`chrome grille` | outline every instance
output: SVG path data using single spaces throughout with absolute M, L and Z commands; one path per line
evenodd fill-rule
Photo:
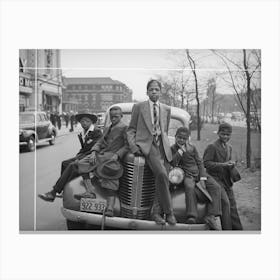
M 147 219 L 150 217 L 151 208 L 153 204 L 155 193 L 155 186 L 154 177 L 151 170 L 145 162 L 145 159 L 142 157 L 135 157 L 131 154 L 128 154 L 125 159 L 123 163 L 124 171 L 123 175 L 120 180 L 119 196 L 120 200 L 121 212 L 121 216 L 126 218 Z

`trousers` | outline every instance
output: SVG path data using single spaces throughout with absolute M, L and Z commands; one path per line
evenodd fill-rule
M 60 177 L 57 181 L 53 188 L 56 192 L 57 193 L 61 193 L 63 190 L 65 185 L 72 180 L 80 176 L 80 172 L 79 174 L 78 169 L 76 162 L 72 161 L 66 167 L 62 173 Z
M 157 145 L 154 141 L 152 144 L 151 149 L 149 154 L 146 158 L 147 162 L 153 173 L 155 178 L 155 182 L 156 194 L 155 202 L 156 206 L 154 208 L 154 213 L 160 211 L 160 209 L 166 214 L 173 213 L 173 209 L 170 191 L 169 190 L 169 182 L 167 170 L 169 165 L 166 158 L 161 138 L 160 136 L 158 140 L 160 145 Z M 159 208 L 157 204 L 157 203 L 159 203 Z
M 205 182 L 206 188 L 212 198 L 212 203 L 208 203 L 207 206 L 207 215 L 221 216 L 222 214 L 221 191 L 221 187 L 217 184 L 213 178 L 209 176 Z M 186 209 L 187 218 L 188 218 L 192 217 L 196 219 L 198 217 L 197 206 L 197 199 L 195 191 L 196 186 L 195 185 L 196 183 L 195 178 L 191 177 L 185 177 L 184 180 L 185 195 Z

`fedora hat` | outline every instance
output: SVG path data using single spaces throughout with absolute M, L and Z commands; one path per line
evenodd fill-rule
M 122 176 L 123 172 L 123 167 L 117 160 L 109 159 L 97 166 L 96 172 L 99 177 L 107 179 L 118 179 Z
M 198 199 L 198 201 L 206 203 L 208 203 L 206 202 L 210 203 L 212 202 L 212 198 L 207 190 L 203 187 L 202 186 L 200 183 L 201 182 L 196 182 L 196 185 L 195 192 Z
M 90 119 L 94 124 L 97 120 L 97 116 L 93 114 L 86 112 L 79 112 L 79 113 L 75 115 L 76 120 L 79 122 L 81 121 L 81 119 L 85 117 Z

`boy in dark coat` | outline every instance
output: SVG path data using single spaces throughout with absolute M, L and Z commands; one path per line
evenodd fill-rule
M 233 189 L 232 190 L 233 183 L 231 179 L 230 170 L 234 167 L 235 163 L 231 160 L 232 152 L 232 147 L 227 143 L 230 139 L 232 132 L 232 126 L 227 123 L 223 123 L 219 125 L 218 133 L 219 139 L 214 142 L 207 147 L 204 153 L 203 160 L 208 173 L 214 178 L 216 182 L 220 184 L 222 192 L 222 198 L 229 201 L 230 205 L 230 216 L 223 212 L 221 221 L 227 229 L 231 230 L 243 230 L 242 225 L 238 213 L 235 199 Z
M 53 202 L 56 197 L 56 193 L 61 193 L 66 183 L 72 180 L 80 175 L 78 171 L 76 166 L 78 161 L 84 158 L 91 153 L 91 149 L 102 136 L 102 131 L 93 125 L 97 121 L 97 116 L 92 114 L 86 113 L 81 113 L 76 115 L 76 119 L 80 122 L 83 129 L 82 133 L 78 135 L 80 142 L 82 147 L 76 156 L 67 160 L 63 161 L 61 165 L 61 175 L 54 186 L 52 190 L 44 194 L 37 195 L 42 199 L 46 201 Z
M 199 181 L 203 188 L 207 190 L 212 198 L 212 202 L 209 202 L 207 206 L 207 216 L 205 217 L 205 221 L 210 227 L 212 229 L 218 230 L 219 228 L 217 224 L 216 217 L 221 216 L 221 187 L 214 181 L 212 177 L 207 174 L 204 168 L 203 163 L 201 159 L 195 146 L 189 143 L 189 138 L 190 134 L 188 129 L 184 127 L 180 127 L 177 131 L 175 136 L 176 142 L 171 148 L 173 157 L 171 163 L 173 167 L 177 166 L 184 170 L 185 176 L 183 181 L 185 190 L 185 197 L 187 217 L 187 223 L 193 224 L 196 223 L 198 215 L 197 208 L 197 199 L 195 190 L 197 181 L 198 183 Z

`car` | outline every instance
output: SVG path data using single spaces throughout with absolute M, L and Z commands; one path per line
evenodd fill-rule
M 186 224 L 185 194 L 183 186 L 170 186 L 171 193 L 175 216 L 178 221 L 176 225 L 157 225 L 150 217 L 151 210 L 155 196 L 155 186 L 154 177 L 150 169 L 146 163 L 144 157 L 135 157 L 130 151 L 122 161 L 124 172 L 120 180 L 120 185 L 114 209 L 114 217 L 106 217 L 104 213 L 106 205 L 106 201 L 104 191 L 99 182 L 96 178 L 86 179 L 79 177 L 69 182 L 65 187 L 63 193 L 63 205 L 61 211 L 66 220 L 68 230 L 98 230 L 102 229 L 115 230 L 207 230 L 208 226 L 203 222 L 206 212 L 206 204 L 202 197 L 198 194 L 198 209 L 199 217 L 198 224 Z M 171 107 L 171 119 L 168 134 L 171 146 L 175 141 L 175 135 L 177 128 L 182 126 L 189 127 L 190 115 L 185 111 L 175 107 Z M 132 108 L 135 103 L 121 103 L 112 105 L 121 107 L 123 114 L 123 122 L 128 125 L 131 117 Z M 76 194 L 83 193 L 87 184 L 95 187 L 96 199 L 83 198 L 79 200 L 75 198 Z M 110 124 L 109 113 L 111 107 L 106 111 L 105 122 L 105 128 Z
M 35 150 L 36 144 L 48 142 L 51 146 L 55 144 L 55 139 L 57 135 L 57 131 L 48 118 L 45 112 L 39 111 L 28 111 L 24 112 L 19 112 L 19 145 L 25 149 L 30 152 Z

